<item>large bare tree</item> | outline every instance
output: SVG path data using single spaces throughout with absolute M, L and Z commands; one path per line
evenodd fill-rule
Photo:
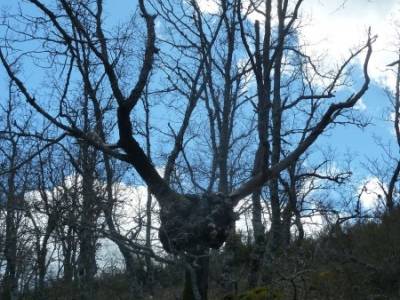
M 263 230 L 259 225 L 260 189 L 268 183 L 273 213 L 273 238 L 279 240 L 280 215 L 277 188 L 280 173 L 292 165 L 336 119 L 347 114 L 367 90 L 370 81 L 367 68 L 371 56 L 373 39 L 370 35 L 366 43 L 351 55 L 328 79 L 328 84 L 321 88 L 316 83 L 305 78 L 300 82 L 297 94 L 286 88 L 297 79 L 285 67 L 291 51 L 301 58 L 301 70 L 319 74 L 310 58 L 301 54 L 296 45 L 296 23 L 299 19 L 299 10 L 303 1 L 273 0 L 245 2 L 224 0 L 219 2 L 216 27 L 211 28 L 201 22 L 207 17 L 199 8 L 196 1 L 172 3 L 169 7 L 164 5 L 165 16 L 173 16 L 177 5 L 184 6 L 184 17 L 188 18 L 186 10 L 193 16 L 195 29 L 184 23 L 187 33 L 181 31 L 181 37 L 198 43 L 181 47 L 191 47 L 195 62 L 192 74 L 185 71 L 184 65 L 192 62 L 183 58 L 172 72 L 187 86 L 179 92 L 186 95 L 187 107 L 178 132 L 173 131 L 173 146 L 167 161 L 165 176 L 161 176 L 142 145 L 136 120 L 140 111 L 138 107 L 146 86 L 155 86 L 149 79 L 158 53 L 161 61 L 167 56 L 159 48 L 156 33 L 156 15 L 149 12 L 149 2 L 138 0 L 138 6 L 145 30 L 141 59 L 137 58 L 132 39 L 140 40 L 142 36 L 134 34 L 141 28 L 134 21 L 113 31 L 106 23 L 103 0 L 96 0 L 47 2 L 36 0 L 28 0 L 28 4 L 36 9 L 36 15 L 13 15 L 4 23 L 0 59 L 8 75 L 28 104 L 47 121 L 68 135 L 102 152 L 107 156 L 129 163 L 136 171 L 159 203 L 161 224 L 158 235 L 166 252 L 186 256 L 188 273 L 185 294 L 187 299 L 207 299 L 207 264 L 199 263 L 211 248 L 218 249 L 225 242 L 235 223 L 234 209 L 242 198 L 253 194 L 254 226 L 257 230 Z M 209 179 L 218 177 L 218 189 L 211 188 L 200 193 L 190 194 L 178 190 L 170 181 L 179 153 L 185 161 L 192 159 L 183 152 L 185 132 L 190 122 L 195 123 L 192 112 L 200 98 L 204 99 L 206 116 L 211 119 L 211 128 L 216 124 L 218 138 L 213 139 L 214 157 Z M 237 126 L 237 99 L 235 81 L 243 72 L 252 72 L 256 83 L 255 96 L 247 96 L 254 105 L 258 139 L 258 145 L 253 158 L 254 166 L 248 177 L 229 188 L 227 163 L 233 134 L 237 132 L 232 126 Z M 361 69 L 364 79 L 357 91 L 342 99 L 333 94 L 342 76 L 355 57 L 364 51 L 367 52 Z M 75 103 L 82 94 L 81 88 L 96 114 L 111 114 L 117 129 L 107 137 L 99 127 L 101 118 L 90 121 L 95 127 L 81 126 L 78 121 L 82 116 Z M 301 112 L 307 106 L 300 138 L 290 140 L 292 145 L 282 156 L 282 144 L 284 112 L 296 107 Z M 52 77 L 45 85 L 50 94 L 35 89 L 35 82 L 31 82 L 13 67 L 15 60 L 29 68 L 37 68 L 37 75 Z M 246 54 L 247 67 L 235 74 L 232 69 L 235 34 L 240 34 L 241 51 Z M 214 53 L 211 48 L 221 31 L 228 42 L 225 48 L 217 48 Z M 254 23 L 248 18 L 254 12 L 261 13 L 263 20 Z M 222 65 L 218 62 L 220 51 L 225 51 Z M 216 69 L 219 73 L 219 82 L 212 76 Z M 172 87 L 174 91 L 181 88 L 179 84 Z M 277 26 L 271 20 L 277 16 Z M 27 47 L 16 47 L 21 42 Z M 276 14 L 271 13 L 276 6 Z

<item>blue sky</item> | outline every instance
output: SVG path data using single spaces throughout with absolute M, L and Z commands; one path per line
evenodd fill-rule
M 360 113 L 371 120 L 371 125 L 364 129 L 348 126 L 344 127 L 338 126 L 318 141 L 318 145 L 327 144 L 337 149 L 339 153 L 349 152 L 354 153 L 354 158 L 357 166 L 367 157 L 375 157 L 381 154 L 375 143 L 375 137 L 381 137 L 389 140 L 393 138 L 392 123 L 383 120 L 389 118 L 389 108 L 390 104 L 383 89 L 394 87 L 395 80 L 393 74 L 386 66 L 397 59 L 396 51 L 400 45 L 399 35 L 396 29 L 396 24 L 400 14 L 400 0 L 305 0 L 302 9 L 303 39 L 307 44 L 307 49 L 310 54 L 324 57 L 323 63 L 329 68 L 347 57 L 352 49 L 365 42 L 367 30 L 370 26 L 373 34 L 379 36 L 374 45 L 374 52 L 369 69 L 372 82 L 368 91 L 364 96 L 361 103 L 357 106 Z M 215 12 L 218 8 L 214 0 L 198 0 L 204 11 Z M 260 17 L 255 14 L 252 18 L 257 19 Z

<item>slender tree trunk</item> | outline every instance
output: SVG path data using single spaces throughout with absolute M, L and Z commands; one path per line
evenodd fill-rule
M 94 189 L 94 169 L 95 159 L 89 155 L 96 155 L 91 153 L 86 145 L 83 145 L 82 166 L 83 171 L 82 178 L 82 206 L 81 219 L 79 231 L 79 244 L 80 248 L 79 257 L 79 276 L 81 299 L 84 300 L 90 300 L 94 298 L 94 277 L 97 271 L 96 258 L 96 240 L 97 240 L 95 232 L 97 216 L 96 207 L 96 193 Z
M 265 251 L 265 229 L 262 220 L 261 192 L 261 190 L 255 191 L 252 196 L 252 220 L 254 241 L 252 254 L 251 254 L 249 275 L 248 278 L 248 284 L 249 288 L 253 288 L 257 286 L 259 281 L 260 273 L 263 263 L 263 259 Z
M 6 261 L 6 267 L 3 279 L 3 292 L 2 299 L 7 300 L 16 300 L 18 291 L 18 281 L 16 272 L 17 268 L 17 239 L 18 229 L 16 217 L 17 200 L 15 182 L 16 172 L 11 172 L 8 176 L 7 186 L 8 184 L 6 211 L 6 232 L 4 254 Z M 17 147 L 16 143 L 13 143 L 11 151 L 11 166 L 13 168 L 17 151 Z
M 271 237 L 270 244 L 270 249 L 273 254 L 280 250 L 282 239 L 281 241 L 282 225 L 281 219 L 280 200 L 278 188 L 278 179 L 273 179 L 270 184 L 271 218 L 271 226 L 270 233 Z
M 145 122 L 146 144 L 146 153 L 151 161 L 151 135 L 150 112 L 150 106 L 148 96 L 148 86 L 146 86 L 145 93 L 145 97 L 143 97 L 143 104 L 145 112 Z M 148 249 L 151 249 L 152 245 L 151 240 L 152 218 L 152 208 L 153 198 L 150 190 L 148 187 L 147 191 L 146 212 L 146 227 L 145 244 Z M 149 255 L 145 255 L 146 273 L 146 286 L 153 295 L 153 280 L 154 282 L 153 273 L 153 267 L 151 258 Z
M 301 243 L 304 239 L 305 234 L 303 226 L 303 223 L 301 221 L 301 216 L 299 211 L 296 207 L 295 214 L 295 222 L 298 232 L 298 237 L 297 242 Z
M 7 202 L 6 230 L 5 248 L 6 268 L 5 273 L 3 279 L 3 294 L 2 299 L 7 300 L 17 300 L 17 288 L 18 290 L 17 282 L 16 269 L 17 235 L 17 228 L 15 222 L 15 212 L 13 208 L 12 209 L 13 202 L 10 197 L 7 201 L 11 201 L 11 203 Z
M 208 288 L 209 266 L 209 250 L 205 250 L 198 253 L 195 257 L 187 258 L 187 267 L 185 273 L 185 281 L 183 295 L 183 300 L 208 300 Z
M 66 234 L 63 233 L 63 228 L 61 228 L 61 232 L 59 234 L 62 238 L 63 270 L 63 280 L 65 284 L 69 287 L 71 286 L 73 281 L 74 275 L 74 262 L 75 240 L 73 228 L 71 226 L 67 228 L 67 230 Z
M 152 214 L 152 197 L 149 190 L 148 192 L 148 196 L 146 206 L 146 247 L 150 250 L 152 246 L 151 243 L 151 236 Z M 153 264 L 150 256 L 146 254 L 145 258 L 146 268 L 147 271 L 146 274 L 146 285 L 149 289 L 152 294 L 153 292 L 153 280 L 154 282 L 153 273 Z
M 281 147 L 282 137 L 281 135 L 282 119 L 283 110 L 281 96 L 281 70 L 283 55 L 284 44 L 286 35 L 284 31 L 287 6 L 280 0 L 277 2 L 278 26 L 278 36 L 276 49 L 274 55 L 275 55 L 273 81 L 273 87 L 272 116 L 272 126 L 271 130 L 272 136 L 271 161 L 271 166 L 278 164 L 281 158 Z M 271 239 L 270 248 L 273 254 L 279 250 L 281 246 L 281 232 L 282 234 L 279 186 L 278 174 L 276 177 L 271 179 L 269 183 L 269 187 L 271 200 Z
M 47 246 L 48 236 L 47 233 L 43 239 L 43 243 L 40 248 L 38 252 L 38 262 L 37 260 L 38 266 L 38 295 L 39 299 L 41 299 L 45 300 L 46 298 L 45 293 L 44 295 L 45 283 L 45 277 L 47 270 L 46 260 L 47 252 Z
M 257 114 L 257 126 L 259 143 L 256 155 L 254 161 L 252 174 L 254 175 L 265 171 L 270 161 L 270 143 L 269 139 L 270 131 L 269 122 L 270 124 L 271 98 L 271 74 L 272 63 L 270 58 L 271 48 L 270 42 L 271 36 L 271 0 L 265 2 L 265 10 L 264 37 L 261 39 L 260 25 L 258 21 L 255 24 L 255 46 L 256 52 L 254 55 L 254 63 L 253 67 L 256 76 L 258 97 Z M 266 245 L 265 229 L 262 219 L 262 213 L 261 196 L 262 188 L 259 188 L 252 193 L 252 218 L 254 245 L 250 262 L 250 272 L 248 278 L 248 286 L 252 288 L 258 285 L 261 271 L 264 265 L 264 260 Z M 246 41 L 244 34 L 241 28 L 242 36 L 242 40 Z
M 80 225 L 78 232 L 79 238 L 79 255 L 78 264 L 79 272 L 80 296 L 81 300 L 88 300 L 93 299 L 95 295 L 94 278 L 97 272 L 96 255 L 96 244 L 97 240 L 96 233 L 96 228 L 99 209 L 97 202 L 97 195 L 95 187 L 97 156 L 98 151 L 85 142 L 80 142 L 80 154 L 78 159 L 78 165 L 81 170 L 82 208 L 81 212 Z M 83 119 L 83 127 L 85 132 L 89 132 L 93 129 L 90 123 L 89 100 L 89 94 L 86 86 L 84 92 L 84 100 L 82 109 Z

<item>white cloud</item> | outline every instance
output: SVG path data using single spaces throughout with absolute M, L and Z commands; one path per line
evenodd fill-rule
M 396 60 L 395 50 L 398 50 L 395 46 L 398 38 L 394 24 L 399 16 L 400 2 L 393 0 L 378 1 L 358 0 L 345 1 L 341 0 L 324 1 L 318 0 L 312 0 L 305 3 L 302 13 L 303 17 L 310 20 L 308 25 L 303 28 L 303 33 L 304 37 L 308 43 L 310 52 L 319 55 L 324 55 L 327 61 L 333 63 L 340 61 L 349 55 L 349 51 L 366 42 L 368 28 L 371 27 L 372 34 L 377 34 L 378 38 L 373 47 L 374 51 L 369 70 L 372 78 L 380 84 L 389 85 L 393 84 L 394 77 L 387 70 L 387 65 Z
M 319 213 L 310 216 L 302 217 L 303 228 L 306 235 L 308 236 L 312 236 L 318 233 L 323 227 L 326 223 L 323 216 Z
M 368 209 L 373 209 L 378 207 L 381 201 L 384 196 L 384 189 L 386 189 L 386 186 L 376 177 L 370 177 L 365 180 L 359 187 L 358 192 L 360 195 L 361 206 L 365 209 L 370 210 Z
M 205 13 L 213 14 L 218 13 L 219 9 L 219 5 L 217 0 L 198 0 L 197 3 L 201 11 Z
M 354 107 L 357 110 L 361 111 L 365 111 L 367 109 L 367 105 L 365 103 L 362 98 L 360 99 L 359 99 Z
M 399 47 L 400 28 L 396 30 L 396 25 L 400 27 L 400 0 L 310 0 L 304 2 L 301 10 L 302 22 L 302 40 L 306 43 L 309 54 L 315 57 L 324 57 L 323 64 L 331 68 L 348 57 L 353 50 L 366 43 L 368 29 L 370 26 L 373 34 L 379 36 L 373 47 L 374 52 L 370 62 L 369 71 L 373 80 L 382 85 L 389 86 L 394 86 L 395 79 L 393 72 L 388 72 L 388 65 L 399 57 L 395 54 Z M 198 0 L 199 8 L 206 13 L 217 13 L 219 9 L 219 0 Z M 250 21 L 263 20 L 262 15 L 254 11 L 248 17 Z M 248 7 L 249 1 L 243 0 L 243 13 Z M 361 55 L 359 62 L 363 61 Z M 261 12 L 263 7 L 258 8 Z M 273 23 L 277 21 L 275 17 Z M 271 11 L 275 12 L 275 8 Z
M 110 240 L 105 238 L 100 238 L 97 243 L 98 243 L 99 247 L 96 253 L 96 260 L 99 270 L 112 269 L 117 269 L 122 270 L 125 266 L 124 259 L 116 244 Z

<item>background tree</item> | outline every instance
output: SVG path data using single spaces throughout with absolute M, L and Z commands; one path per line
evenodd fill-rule
M 384 203 L 380 203 L 388 213 L 392 213 L 398 202 L 398 185 L 400 170 L 400 161 L 397 154 L 397 149 L 400 145 L 400 61 L 397 61 L 387 66 L 394 75 L 395 81 L 394 87 L 388 87 L 386 90 L 386 94 L 390 102 L 389 115 L 389 121 L 392 125 L 395 137 L 395 145 L 381 138 L 377 138 L 377 143 L 382 150 L 382 156 L 374 159 L 372 158 L 368 159 L 366 167 L 370 174 L 375 178 L 380 190 L 376 196 L 378 200 Z M 368 191 L 367 184 L 364 187 L 363 193 L 370 193 L 375 191 Z

